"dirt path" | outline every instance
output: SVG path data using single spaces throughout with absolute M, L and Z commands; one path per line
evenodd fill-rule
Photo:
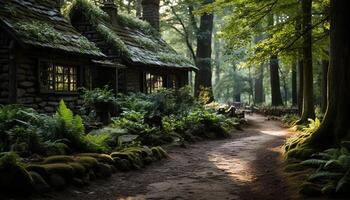
M 114 175 L 108 180 L 103 180 L 92 183 L 89 187 L 68 189 L 56 196 L 48 197 L 48 199 L 66 200 L 70 199 L 91 200 L 96 200 L 100 199 L 109 200 L 123 199 L 127 200 L 136 199 L 189 199 L 193 200 L 202 199 L 214 200 L 229 199 L 252 199 L 259 200 L 267 199 L 271 200 L 276 199 L 291 199 L 290 195 L 287 191 L 287 184 L 281 172 L 281 163 L 280 146 L 289 132 L 285 129 L 281 128 L 279 122 L 273 121 L 268 121 L 262 116 L 254 115 L 248 117 L 250 126 L 242 132 L 238 133 L 239 136 L 224 140 L 210 141 L 201 142 L 191 145 L 187 148 L 172 148 L 168 149 L 171 159 L 154 164 L 142 170 L 125 173 L 119 173 Z

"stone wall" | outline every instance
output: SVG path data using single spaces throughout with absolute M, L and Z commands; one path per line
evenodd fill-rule
M 9 49 L 10 41 L 8 37 L 0 30 L 0 104 L 3 104 L 8 103 L 9 97 L 9 62 L 10 62 L 9 58 L 10 54 L 9 53 Z
M 26 106 L 31 107 L 41 112 L 48 113 L 52 113 L 56 111 L 59 102 L 62 98 L 68 107 L 74 110 L 80 109 L 81 102 L 78 95 L 74 94 L 46 93 L 41 93 L 38 78 L 38 68 L 37 59 L 21 58 L 18 64 L 17 73 L 17 102 Z

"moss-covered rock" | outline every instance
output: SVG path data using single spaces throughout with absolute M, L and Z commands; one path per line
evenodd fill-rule
M 76 162 L 72 162 L 70 163 L 66 163 L 69 165 L 73 168 L 74 176 L 77 177 L 81 178 L 85 176 L 87 171 L 85 167 L 80 163 Z
M 40 193 L 47 192 L 51 190 L 50 186 L 48 184 L 40 174 L 34 171 L 30 171 L 29 173 L 33 181 L 33 186 L 35 190 L 36 191 Z
M 114 160 L 116 164 L 115 166 L 116 166 L 118 170 L 123 171 L 130 171 L 132 166 L 129 160 L 126 159 L 114 158 Z
M 151 156 L 149 156 L 143 159 L 145 165 L 151 164 L 153 162 L 157 160 L 157 159 Z
M 111 166 L 107 164 L 102 163 L 98 163 L 94 170 L 97 177 L 100 178 L 106 178 L 111 176 L 112 172 Z
M 46 158 L 43 162 L 44 164 L 59 163 L 63 163 L 74 162 L 74 161 L 73 157 L 64 155 L 57 155 L 55 156 L 51 156 Z
M 158 146 L 159 147 L 153 147 L 151 148 L 153 156 L 159 160 L 163 158 L 168 158 L 170 157 L 162 147 Z
M 29 171 L 35 172 L 39 174 L 40 174 L 40 176 L 46 180 L 50 179 L 49 178 L 49 173 L 44 166 L 37 164 L 31 164 L 27 166 L 26 165 L 26 170 Z
M 76 162 L 81 163 L 86 169 L 90 169 L 97 166 L 98 163 L 97 159 L 94 158 L 89 156 L 80 156 L 76 158 Z
M 46 164 L 40 165 L 44 167 L 47 172 L 51 175 L 52 174 L 58 174 L 63 177 L 67 179 L 69 179 L 73 178 L 74 174 L 74 170 L 73 167 L 68 164 L 62 163 L 54 163 L 50 164 Z
M 82 156 L 86 157 L 86 156 L 95 158 L 98 162 L 106 163 L 109 164 L 114 165 L 114 161 L 112 157 L 111 156 L 107 154 L 91 153 L 80 153 L 82 154 L 78 154 L 78 156 Z
M 115 152 L 111 154 L 112 158 L 114 158 L 125 159 L 129 161 L 134 169 L 139 169 L 143 167 L 144 166 L 142 158 L 142 155 L 136 152 L 129 151 L 127 152 Z

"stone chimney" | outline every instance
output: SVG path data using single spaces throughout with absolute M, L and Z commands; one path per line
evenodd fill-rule
M 101 9 L 109 15 L 111 19 L 112 24 L 118 23 L 117 22 L 117 16 L 118 10 L 116 5 L 114 1 L 115 0 L 103 0 L 103 3 Z
M 160 30 L 159 22 L 160 20 L 159 14 L 160 4 L 160 0 L 142 0 L 142 19 L 150 23 L 150 25 L 158 31 Z

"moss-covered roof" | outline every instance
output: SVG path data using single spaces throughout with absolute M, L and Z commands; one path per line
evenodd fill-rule
M 123 56 L 123 58 L 136 64 L 164 67 L 181 68 L 196 69 L 190 60 L 179 54 L 162 39 L 157 31 L 151 27 L 148 23 L 126 14 L 118 13 L 117 24 L 112 24 L 111 20 L 108 15 L 97 6 L 94 5 L 86 0 L 76 0 L 69 9 L 67 15 L 72 16 L 78 13 L 84 15 L 100 34 L 120 52 Z
M 85 37 L 78 33 L 65 17 L 55 8 L 52 0 L 0 0 L 0 21 L 2 25 L 12 33 L 21 44 L 44 48 L 48 48 L 68 52 L 100 57 L 104 55 L 92 42 L 88 41 Z

